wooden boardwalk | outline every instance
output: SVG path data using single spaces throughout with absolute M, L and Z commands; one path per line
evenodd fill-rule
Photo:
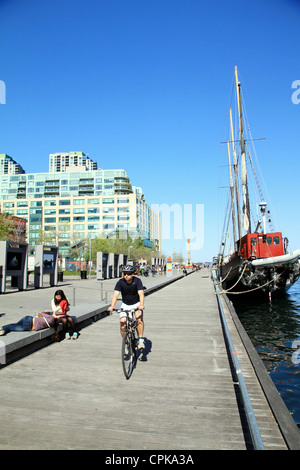
M 176 282 L 145 298 L 145 333 L 147 347 L 130 380 L 126 380 L 122 371 L 120 351 L 121 345 L 117 315 L 105 318 L 83 329 L 78 340 L 55 343 L 0 370 L 0 449 L 81 449 L 130 450 L 191 450 L 195 449 L 242 450 L 250 448 L 248 433 L 244 430 L 223 336 L 213 285 L 209 272 L 201 271 Z M 241 344 L 236 344 L 241 367 L 245 369 L 245 381 L 250 384 L 253 406 L 266 449 L 287 449 L 284 441 Z

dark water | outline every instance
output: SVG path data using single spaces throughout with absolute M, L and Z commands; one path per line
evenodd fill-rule
M 287 407 L 300 429 L 300 281 L 299 279 L 283 298 L 273 300 L 271 304 L 267 301 L 256 304 L 233 299 L 235 309 L 247 333 L 258 352 L 265 366 Z M 299 341 L 298 346 L 297 350 L 297 340 Z

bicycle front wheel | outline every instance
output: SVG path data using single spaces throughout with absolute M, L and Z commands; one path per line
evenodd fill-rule
M 132 374 L 135 364 L 135 351 L 132 336 L 127 332 L 125 332 L 125 333 L 122 340 L 122 361 L 123 371 L 126 378 L 127 379 L 129 379 Z

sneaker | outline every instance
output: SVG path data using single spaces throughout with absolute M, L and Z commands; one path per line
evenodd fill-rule
M 5 335 L 5 333 L 4 329 L 0 327 L 0 336 Z
M 143 349 L 145 348 L 144 339 L 145 338 L 139 338 L 138 345 L 137 344 L 137 349 Z
M 71 339 L 70 334 L 67 332 L 65 336 L 66 339 L 69 340 Z
M 75 332 L 72 337 L 72 339 L 76 340 L 78 338 L 78 334 L 79 333 Z

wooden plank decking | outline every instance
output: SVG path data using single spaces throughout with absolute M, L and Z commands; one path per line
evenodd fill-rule
M 77 341 L 64 341 L 53 344 L 0 370 L 0 449 L 42 449 L 169 450 L 235 449 L 240 450 L 251 448 L 248 434 L 244 429 L 225 345 L 213 286 L 209 272 L 201 271 L 180 280 L 146 297 L 145 322 L 146 351 L 129 380 L 124 379 L 121 364 L 121 344 L 117 315 L 105 318 L 83 329 Z M 243 347 L 239 342 L 237 348 L 242 369 L 245 368 L 245 381 L 250 385 L 252 405 L 255 411 L 266 449 L 286 449 L 286 445 L 265 399 Z

